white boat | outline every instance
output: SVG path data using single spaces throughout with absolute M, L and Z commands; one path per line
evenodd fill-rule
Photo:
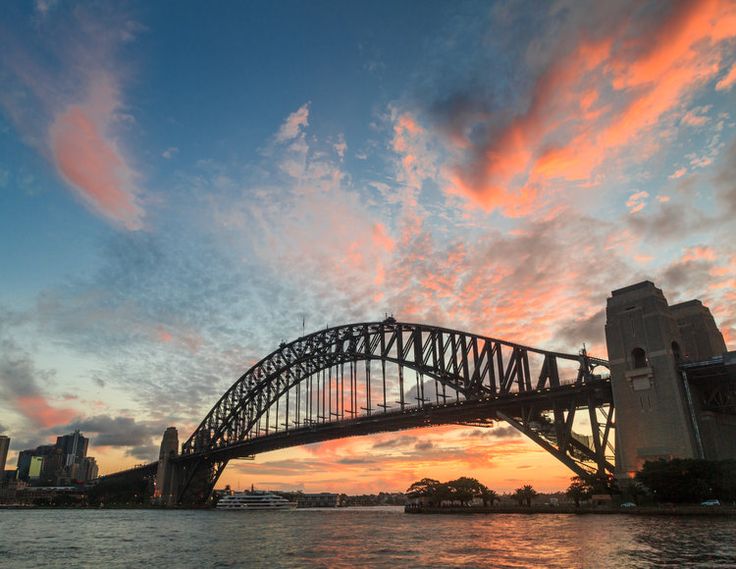
M 252 491 L 248 492 L 242 492 L 224 496 L 217 503 L 216 509 L 221 510 L 291 510 L 297 507 L 297 502 L 290 502 L 284 497 L 265 491 Z

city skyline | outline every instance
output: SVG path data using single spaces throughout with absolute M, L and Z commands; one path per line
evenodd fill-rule
M 0 434 L 11 436 L 10 466 L 20 450 L 50 443 L 59 432 L 87 432 L 103 473 L 154 460 L 165 428 L 175 426 L 184 441 L 224 391 L 254 363 L 284 342 L 330 325 L 395 318 L 463 330 L 546 349 L 576 353 L 585 343 L 591 354 L 607 357 L 603 334 L 606 300 L 613 290 L 648 278 L 658 284 L 672 303 L 698 298 L 709 306 L 730 348 L 736 337 L 736 169 L 736 6 L 731 2 L 613 2 L 602 5 L 448 2 L 355 4 L 299 3 L 206 6 L 132 3 L 123 7 L 42 1 L 8 4 L 0 24 L 0 191 Z M 357 493 L 402 490 L 424 476 L 446 480 L 469 473 L 500 492 L 528 482 L 545 491 L 567 487 L 571 471 L 504 423 L 489 430 L 455 425 L 331 441 L 271 453 L 228 467 L 220 484 Z

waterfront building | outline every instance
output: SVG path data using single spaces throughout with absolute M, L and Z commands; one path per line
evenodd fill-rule
M 28 480 L 33 481 L 40 481 L 44 462 L 44 456 L 32 456 L 30 459 L 28 474 Z
M 334 493 L 316 493 L 312 494 L 301 494 L 298 498 L 298 508 L 334 508 L 340 506 L 340 502 L 339 495 Z
M 29 449 L 21 451 L 18 456 L 17 467 L 17 479 L 27 481 L 28 479 L 31 459 L 34 451 Z
M 4 435 L 0 435 L 0 473 L 4 472 L 6 464 L 9 448 L 10 438 Z
M 89 439 L 83 436 L 78 430 L 73 433 L 57 437 L 56 445 L 42 445 L 34 449 L 23 450 L 19 453 L 17 475 L 18 480 L 31 482 L 33 485 L 60 486 L 84 483 L 98 477 L 98 466 L 94 458 L 86 456 Z
M 99 470 L 95 457 L 85 457 L 82 461 L 80 465 L 77 481 L 83 483 L 96 479 L 99 474 Z

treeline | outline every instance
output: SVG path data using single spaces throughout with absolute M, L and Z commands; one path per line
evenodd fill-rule
M 341 506 L 373 506 L 390 505 L 403 506 L 406 501 L 406 496 L 402 493 L 395 493 L 381 492 L 377 494 L 351 495 L 343 494 L 340 495 L 340 502 Z
M 484 506 L 492 505 L 500 499 L 498 494 L 481 483 L 476 478 L 462 477 L 448 482 L 441 482 L 435 479 L 425 478 L 413 483 L 406 491 L 407 497 L 415 499 L 420 498 L 428 505 L 434 507 L 439 507 L 445 502 L 459 502 L 462 506 L 467 505 L 476 499 L 482 500 Z
M 699 459 L 675 459 L 667 460 L 662 459 L 655 461 L 647 461 L 636 475 L 634 483 L 626 490 L 637 503 L 649 501 L 656 503 L 668 502 L 675 503 L 697 503 L 711 499 L 717 499 L 724 502 L 736 502 L 736 460 L 711 461 Z

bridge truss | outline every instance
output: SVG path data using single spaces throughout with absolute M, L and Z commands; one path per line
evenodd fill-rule
M 381 322 L 351 324 L 322 330 L 282 345 L 248 370 L 225 393 L 182 447 L 182 455 L 177 459 L 181 470 L 177 503 L 201 503 L 208 496 L 229 460 L 281 448 L 338 438 L 424 426 L 457 423 L 487 426 L 496 420 L 506 421 L 559 459 L 580 476 L 588 477 L 613 473 L 611 431 L 614 426 L 614 410 L 609 378 L 604 373 L 609 363 L 586 355 L 551 352 L 445 328 L 398 322 L 391 318 Z M 578 434 L 581 416 L 591 435 Z

